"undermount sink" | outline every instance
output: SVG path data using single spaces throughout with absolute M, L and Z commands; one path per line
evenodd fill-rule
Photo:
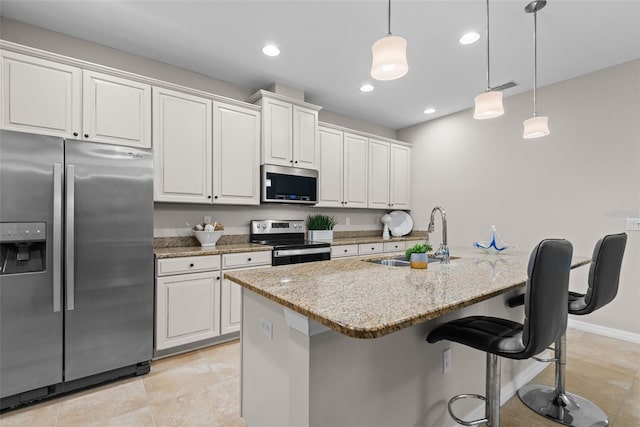
M 396 258 L 386 259 L 382 259 L 364 260 L 371 263 L 389 266 L 398 267 L 410 267 L 410 262 L 403 257 L 398 257 Z M 434 262 L 438 262 L 441 260 L 438 258 L 428 257 L 428 262 L 430 263 Z

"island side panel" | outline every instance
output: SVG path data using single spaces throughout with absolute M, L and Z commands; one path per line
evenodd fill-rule
M 285 426 L 290 425 L 289 420 L 289 377 L 290 371 L 288 350 L 289 332 L 284 317 L 281 306 L 260 296 L 253 292 L 242 288 L 243 307 L 241 340 L 242 344 L 242 376 L 241 380 L 242 416 L 250 427 L 269 426 Z M 260 326 L 264 321 L 271 322 L 271 339 L 264 328 Z

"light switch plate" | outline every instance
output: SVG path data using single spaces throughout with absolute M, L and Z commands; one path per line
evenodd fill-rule
M 626 221 L 626 230 L 631 231 L 640 231 L 640 218 L 627 218 Z

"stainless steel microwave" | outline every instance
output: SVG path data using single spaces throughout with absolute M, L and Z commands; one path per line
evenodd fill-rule
M 318 191 L 317 187 L 318 177 L 318 171 L 313 170 L 265 164 L 261 166 L 261 202 L 268 203 L 316 204 Z

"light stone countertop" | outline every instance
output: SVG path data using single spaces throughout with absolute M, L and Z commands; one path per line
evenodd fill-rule
M 180 247 L 180 246 L 161 248 L 154 248 L 154 253 L 157 259 L 195 256 L 216 255 L 230 253 L 248 252 L 257 251 L 272 251 L 272 246 L 248 243 L 239 243 L 237 244 L 219 244 L 212 248 L 196 246 L 188 246 Z
M 469 249 L 453 248 L 452 254 L 461 257 L 448 264 L 433 263 L 423 270 L 387 266 L 366 262 L 366 258 L 340 259 L 224 273 L 226 278 L 244 287 L 345 335 L 356 338 L 377 338 L 501 294 L 526 284 L 529 252 L 516 252 L 492 255 Z M 573 256 L 572 268 L 589 264 L 591 258 Z

